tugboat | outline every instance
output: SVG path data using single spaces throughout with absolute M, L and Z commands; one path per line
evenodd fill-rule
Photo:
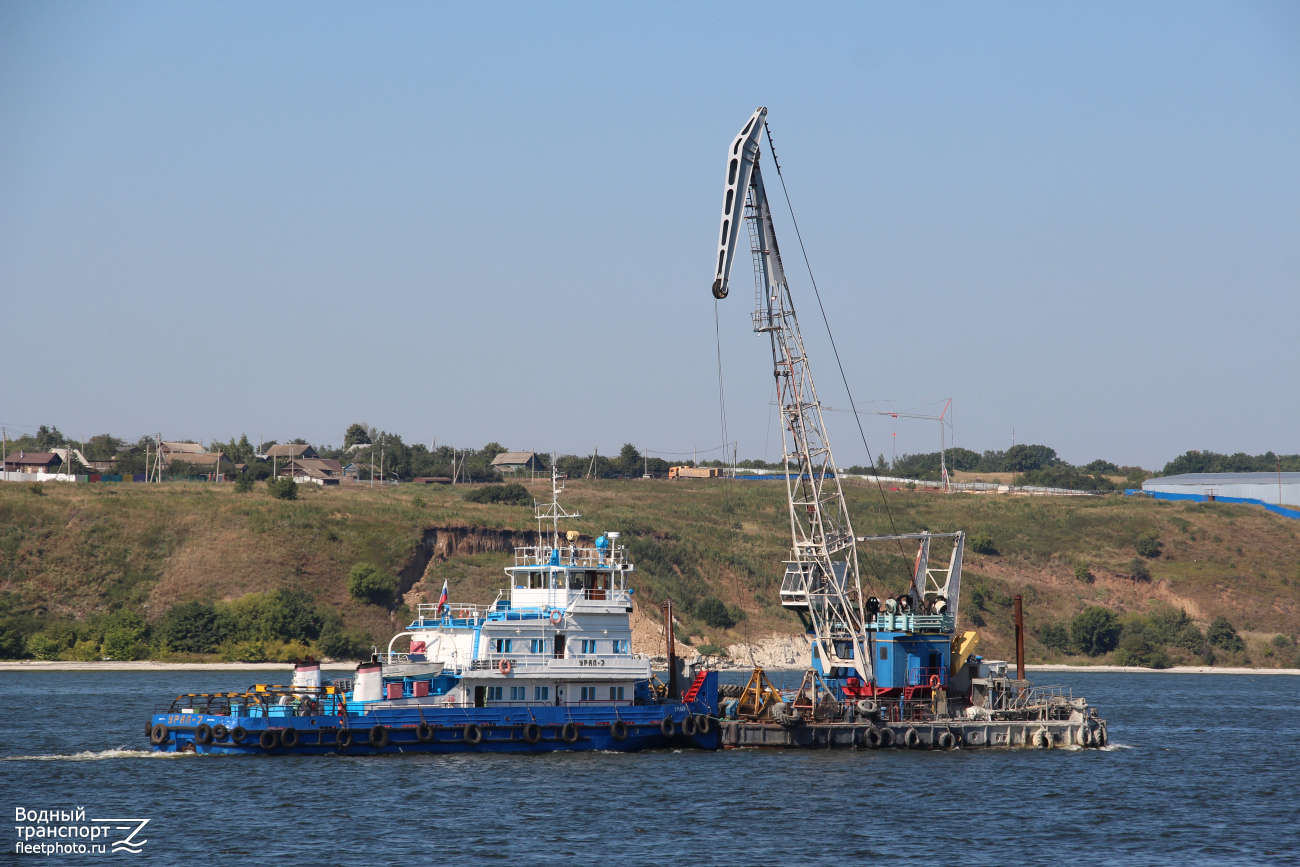
M 974 654 L 978 634 L 956 632 L 964 532 L 855 536 L 780 253 L 760 165 L 762 139 L 766 132 L 774 168 L 780 174 L 767 125 L 767 109 L 759 106 L 729 147 L 712 295 L 718 301 L 727 298 L 743 222 L 749 239 L 755 290 L 752 330 L 769 338 L 778 403 L 781 409 L 783 456 L 792 542 L 780 591 L 781 605 L 801 618 L 811 646 L 811 663 L 798 690 L 782 693 L 756 668 L 746 686 L 727 685 L 722 726 L 723 746 L 952 748 L 1002 746 L 1106 746 L 1106 721 L 1064 687 L 1033 688 L 1024 677 L 1022 604 L 1016 596 L 1017 677 L 1008 678 L 1006 662 L 985 661 Z M 858 545 L 872 542 L 919 543 L 907 593 L 883 599 L 863 593 Z M 946 568 L 930 568 L 931 545 L 952 545 Z
M 606 532 L 586 548 L 574 530 L 561 537 L 559 521 L 581 517 L 560 507 L 558 475 L 552 470 L 552 501 L 535 507 L 541 545 L 515 548 L 513 565 L 505 570 L 510 584 L 489 606 L 449 602 L 445 583 L 438 603 L 418 605 L 416 620 L 347 678 L 324 681 L 318 662 L 297 664 L 290 685 L 258 684 L 241 693 L 182 694 L 150 719 L 146 731 L 155 751 L 229 754 L 455 752 L 542 752 L 562 750 L 632 751 L 670 747 L 718 749 L 718 672 L 696 671 L 684 693 L 677 695 L 675 675 L 664 686 L 652 672 L 649 660 L 632 654 L 630 618 L 634 590 L 627 584 L 635 571 L 617 532 Z M 407 653 L 393 650 L 400 639 L 410 639 Z

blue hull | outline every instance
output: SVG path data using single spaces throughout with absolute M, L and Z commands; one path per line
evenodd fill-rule
M 591 750 L 626 752 L 679 747 L 715 750 L 720 747 L 715 709 L 702 703 L 619 707 L 616 715 L 611 708 L 501 708 L 497 709 L 381 708 L 362 715 L 298 717 L 246 717 L 174 713 L 153 715 L 150 726 L 167 726 L 167 740 L 153 746 L 155 751 L 212 754 L 302 754 L 458 753 L 475 752 L 536 753 Z M 197 742 L 199 726 L 225 726 L 226 734 L 207 743 Z M 708 732 L 687 734 L 682 731 L 687 718 L 708 718 Z M 371 743 L 371 731 L 383 726 L 387 744 Z M 297 742 L 291 747 L 283 744 L 285 730 L 293 728 Z M 525 740 L 530 722 L 538 727 L 530 733 L 538 739 L 533 744 Z M 351 744 L 340 744 L 340 730 L 351 735 Z M 263 746 L 263 732 L 272 732 L 271 746 Z M 242 741 L 234 743 L 235 728 L 244 729 Z M 665 734 L 665 720 L 672 721 L 672 735 Z

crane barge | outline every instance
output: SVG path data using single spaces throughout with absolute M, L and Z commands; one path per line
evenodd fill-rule
M 742 226 L 746 226 L 754 274 L 755 304 L 751 319 L 754 332 L 768 336 L 782 429 L 784 472 L 792 544 L 780 588 L 781 605 L 800 617 L 810 644 L 810 665 L 793 694 L 779 692 L 758 668 L 745 686 L 723 686 L 722 746 L 833 746 L 935 748 L 1006 746 L 1105 746 L 1107 725 L 1087 703 L 1064 687 L 1034 687 L 1024 678 L 1022 650 L 1013 679 L 1005 663 L 976 656 L 977 632 L 956 632 L 965 532 L 856 536 L 839 478 L 789 284 L 786 278 L 759 161 L 768 109 L 758 107 L 728 149 L 723 205 L 712 293 L 715 299 L 727 299 Z M 862 592 L 858 543 L 916 544 L 916 555 L 907 592 L 884 600 Z M 932 546 L 947 548 L 947 563 L 931 567 Z

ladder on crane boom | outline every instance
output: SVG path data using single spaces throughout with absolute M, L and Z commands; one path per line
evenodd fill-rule
M 761 136 L 766 127 L 767 108 L 759 106 L 729 148 L 716 273 L 712 288 L 715 299 L 726 299 L 742 220 L 747 224 L 755 277 L 756 306 L 752 316 L 754 332 L 769 335 L 782 424 L 783 455 L 792 540 L 791 556 L 781 586 L 782 606 L 800 614 L 811 627 L 813 651 L 819 658 L 825 675 L 833 668 L 854 670 L 866 684 L 874 680 L 867 642 L 866 619 L 855 537 L 839 480 L 788 284 L 784 272 L 759 164 Z

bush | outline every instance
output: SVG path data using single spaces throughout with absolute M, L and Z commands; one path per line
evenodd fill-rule
M 1098 656 L 1116 648 L 1121 629 L 1116 615 L 1108 609 L 1097 606 L 1091 606 L 1075 617 L 1071 622 L 1070 633 L 1073 644 L 1082 652 L 1090 656 Z
M 1147 558 L 1156 558 L 1160 556 L 1163 545 L 1153 531 L 1139 535 L 1134 542 L 1134 547 L 1138 554 Z
M 1224 616 L 1220 615 L 1211 624 L 1207 632 L 1207 639 L 1210 645 L 1221 648 L 1229 652 L 1236 652 L 1245 650 L 1245 644 L 1229 621 Z
M 1048 649 L 1069 653 L 1072 647 L 1068 626 L 1061 624 L 1051 623 L 1044 626 L 1040 634 L 1040 642 Z
M 1130 561 L 1129 567 L 1131 576 L 1135 582 L 1149 582 L 1151 579 L 1151 574 L 1144 561 L 1137 557 Z
M 72 659 L 79 661 L 94 661 L 100 658 L 99 644 L 92 640 L 87 639 L 76 642 L 72 649 Z
M 53 635 L 47 632 L 39 632 L 29 636 L 26 641 L 26 651 L 37 660 L 55 660 L 67 646 L 62 636 Z
M 1166 651 L 1147 630 L 1139 628 L 1124 635 L 1114 656 L 1114 662 L 1119 665 L 1136 666 L 1159 669 L 1168 668 L 1172 663 Z
M 239 493 L 248 493 L 253 490 L 255 479 L 251 473 L 245 472 L 239 474 L 234 483 L 234 490 Z
M 702 622 L 709 626 L 719 629 L 726 629 L 735 625 L 735 621 L 724 603 L 715 597 L 710 596 L 703 599 L 695 608 L 695 615 Z
M 318 645 L 321 655 L 335 659 L 361 659 L 368 655 L 369 645 L 363 636 L 345 628 L 341 617 L 335 612 L 330 611 L 325 614 Z
M 973 553 L 987 555 L 995 556 L 999 553 L 992 538 L 988 533 L 981 532 L 975 534 L 970 537 L 970 549 Z
M 417 495 L 412 499 L 411 504 L 415 509 L 425 509 L 428 503 L 421 497 Z
M 1078 562 L 1074 568 L 1074 575 L 1075 579 L 1085 583 L 1093 583 L 1094 577 L 1091 571 L 1090 566 L 1087 562 Z
M 36 482 L 28 484 L 28 491 L 37 496 L 45 496 L 46 492 L 42 483 Z
M 286 500 L 296 500 L 298 496 L 298 485 L 289 477 L 282 477 L 278 479 L 268 478 L 267 483 L 268 491 L 273 497 Z
M 1206 650 L 1205 636 L 1200 629 L 1193 624 L 1188 623 L 1175 636 L 1171 644 L 1192 654 L 1200 655 Z
M 1287 649 L 1292 643 L 1291 639 L 1285 635 L 1279 634 L 1270 640 L 1273 647 L 1279 650 Z
M 221 641 L 216 609 L 212 605 L 196 601 L 175 605 L 158 622 L 155 631 L 160 641 L 173 651 L 196 653 L 214 653 Z
M 104 635 L 102 646 L 103 655 L 114 660 L 134 660 L 143 657 L 147 650 L 140 638 L 140 631 L 129 627 L 119 627 L 108 630 Z
M 489 485 L 472 489 L 464 495 L 464 499 L 469 502 L 480 503 L 492 503 L 512 505 L 532 506 L 534 501 L 532 497 L 524 486 L 518 483 L 507 483 L 509 484 Z
M 395 600 L 398 588 L 396 579 L 380 570 L 372 564 L 363 562 L 354 565 L 349 574 L 348 585 L 348 592 L 353 599 L 375 605 L 389 605 Z
M 729 655 L 725 648 L 714 644 L 701 644 L 696 649 L 699 654 L 703 656 L 727 656 Z

